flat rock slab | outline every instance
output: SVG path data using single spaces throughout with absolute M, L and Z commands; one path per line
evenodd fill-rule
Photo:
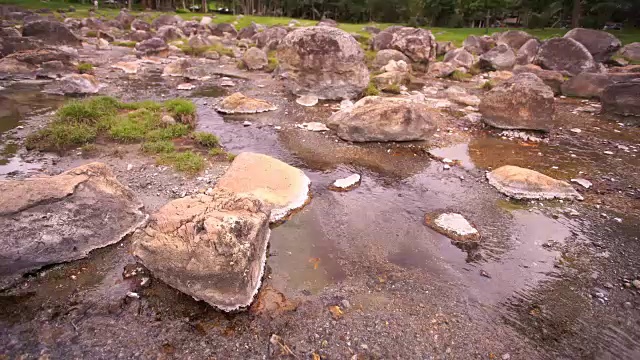
M 271 207 L 271 222 L 276 222 L 285 219 L 291 212 L 302 207 L 308 202 L 310 194 L 310 180 L 302 171 L 279 160 L 263 154 L 245 152 L 238 155 L 222 178 L 216 183 L 216 188 L 238 194 L 248 194 L 262 200 Z
M 0 184 L 0 230 L 0 289 L 13 285 L 23 274 L 37 270 L 47 265 L 71 261 L 86 257 L 90 251 L 116 243 L 146 221 L 146 215 L 141 211 L 142 205 L 133 192 L 118 182 L 106 165 L 99 163 L 91 163 L 55 176 L 17 180 L 2 180 Z
M 490 184 L 507 196 L 517 199 L 573 199 L 582 200 L 583 198 L 570 184 L 564 181 L 557 180 L 533 170 L 522 168 L 516 166 L 506 165 L 486 174 L 486 176 Z
M 357 174 L 353 174 L 345 178 L 336 180 L 333 182 L 329 188 L 334 191 L 348 191 L 353 189 L 359 186 L 361 182 L 361 175 Z
M 471 248 L 476 247 L 480 238 L 480 233 L 463 215 L 456 213 L 440 213 L 436 214 L 427 214 L 425 217 L 425 223 L 434 230 L 450 238 L 458 246 L 465 248 Z
M 140 261 L 157 277 L 169 285 L 195 298 L 224 311 L 234 311 L 249 307 L 260 287 L 266 260 L 266 251 L 270 234 L 269 223 L 270 212 L 262 201 L 250 196 L 219 191 L 215 191 L 211 196 L 200 194 L 172 201 L 153 214 L 147 227 L 135 233 L 132 246 L 133 254 Z
M 225 98 L 216 109 L 219 112 L 229 114 L 250 114 L 276 110 L 276 106 L 266 101 L 248 97 L 238 92 Z

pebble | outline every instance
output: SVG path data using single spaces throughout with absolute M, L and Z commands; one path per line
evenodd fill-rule
M 632 281 L 632 284 L 635 288 L 640 289 L 640 280 L 636 280 Z
M 487 278 L 491 278 L 491 277 L 485 270 L 481 270 L 480 273 L 480 275 Z
M 629 309 L 633 307 L 633 304 L 630 302 L 625 302 L 624 304 L 623 302 L 623 307 L 627 309 Z
M 249 121 L 244 121 L 243 124 L 243 126 L 248 127 L 246 126 L 250 126 L 253 124 Z
M 577 128 L 573 128 L 569 130 L 572 132 L 577 133 L 581 133 L 582 131 L 581 129 Z
M 451 169 L 451 166 L 447 164 L 444 164 L 443 167 L 444 170 L 447 170 Z
M 511 358 L 509 353 L 504 354 L 502 356 L 502 360 L 510 360 L 510 358 Z
M 585 179 L 581 178 L 573 178 L 575 179 L 571 179 L 571 181 L 580 185 L 587 189 L 589 189 L 592 185 L 593 184 L 589 181 Z
M 127 167 L 127 171 L 131 171 L 132 170 L 134 166 L 132 164 L 128 164 Z
M 608 155 L 612 155 L 615 154 L 611 151 L 605 151 L 603 153 Z

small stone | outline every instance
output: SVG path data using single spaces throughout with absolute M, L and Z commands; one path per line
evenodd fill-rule
M 487 278 L 491 278 L 491 277 L 485 270 L 481 270 L 480 273 L 480 275 Z
M 225 80 L 220 83 L 221 86 L 226 87 L 231 87 L 235 86 L 235 84 L 234 82 L 229 80 Z
M 631 309 L 633 306 L 634 305 L 630 302 L 624 302 L 623 305 L 623 307 L 627 309 Z
M 182 83 L 177 86 L 177 90 L 191 90 L 195 88 L 196 86 L 190 83 Z
M 319 101 L 318 97 L 317 97 L 313 95 L 306 95 L 299 97 L 296 101 L 296 103 L 303 106 L 310 107 L 315 106 Z
M 510 358 L 510 354 L 507 353 L 502 355 L 502 360 L 509 360 Z
M 360 184 L 361 180 L 361 176 L 358 174 L 354 174 L 346 178 L 340 179 L 333 182 L 333 183 L 330 187 L 331 190 L 338 191 L 345 191 L 350 190 L 356 187 Z
M 633 279 L 632 284 L 636 289 L 640 289 L 640 280 L 634 280 Z
M 127 167 L 127 171 L 131 171 L 132 170 L 134 166 L 132 164 L 128 164 Z
M 138 293 L 132 292 L 128 292 L 127 295 L 127 297 L 139 299 L 140 297 Z
M 581 178 L 574 178 L 576 179 L 571 179 L 571 182 L 577 183 L 587 189 L 589 189 L 592 185 L 593 184 L 589 181 L 585 179 Z
M 347 309 L 351 307 L 350 302 L 347 300 L 345 299 L 340 302 L 342 303 L 340 303 L 343 308 Z
M 171 125 L 176 124 L 176 121 L 172 116 L 168 115 L 164 115 L 161 120 L 162 123 L 167 125 Z
M 310 122 L 308 123 L 304 123 L 303 122 L 302 127 L 309 131 L 318 132 L 328 131 L 330 130 L 325 124 L 318 122 Z
M 611 151 L 605 151 L 603 153 L 608 155 L 612 155 L 615 154 Z
M 73 280 L 76 280 L 77 278 L 77 276 L 76 275 L 72 275 L 69 277 Z
M 577 133 L 581 133 L 582 131 L 581 129 L 577 128 L 573 128 L 569 130 L 572 132 Z
M 244 121 L 243 124 L 243 126 L 247 127 L 252 125 L 253 124 L 249 121 Z
M 451 166 L 447 164 L 444 164 L 443 167 L 444 170 L 447 170 L 451 169 Z

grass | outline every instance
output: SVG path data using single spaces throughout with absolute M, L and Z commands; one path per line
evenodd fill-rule
M 136 46 L 137 42 L 133 41 L 115 41 L 111 43 L 111 44 L 115 46 L 119 46 L 133 48 Z
M 376 96 L 380 95 L 380 90 L 378 89 L 373 81 L 370 81 L 368 85 L 365 89 L 363 93 L 363 96 Z
M 84 62 L 80 62 L 76 67 L 77 71 L 82 74 L 85 74 L 92 73 L 94 68 L 92 64 Z
M 232 49 L 226 47 L 221 44 L 216 44 L 208 46 L 200 47 L 193 47 L 189 45 L 186 40 L 181 44 L 176 46 L 181 49 L 185 54 L 192 56 L 201 56 L 210 51 L 214 51 L 221 55 L 227 56 L 232 58 L 236 57 Z
M 401 93 L 401 89 L 399 84 L 394 84 L 391 84 L 385 87 L 383 91 L 394 94 L 399 94 Z
M 490 90 L 494 88 L 495 84 L 492 80 L 487 80 L 489 81 L 485 81 L 481 86 L 481 89 L 488 90 Z
M 87 30 L 85 37 L 89 37 L 96 38 L 98 35 L 97 31 L 93 30 L 89 30 L 88 32 Z
M 457 81 L 466 81 L 470 79 L 474 75 L 457 70 L 455 70 L 450 76 L 451 79 Z
M 100 139 L 126 143 L 141 143 L 143 153 L 158 155 L 157 162 L 174 166 L 179 171 L 195 173 L 203 169 L 206 163 L 200 154 L 189 149 L 184 151 L 176 149 L 173 141 L 179 139 L 192 140 L 195 146 L 205 149 L 216 148 L 220 143 L 215 135 L 202 132 L 194 132 L 196 115 L 196 107 L 191 101 L 184 99 L 173 99 L 161 103 L 150 101 L 123 103 L 111 97 L 101 96 L 86 99 L 69 101 L 56 112 L 54 120 L 44 128 L 28 136 L 26 142 L 27 149 L 45 151 L 63 151 L 74 147 L 95 148 L 95 142 Z M 177 120 L 176 124 L 165 124 L 161 118 L 169 114 Z
M 271 51 L 267 54 L 268 62 L 266 69 L 267 72 L 271 72 L 275 71 L 278 67 L 279 66 L 279 62 L 277 58 L 277 52 L 275 51 Z

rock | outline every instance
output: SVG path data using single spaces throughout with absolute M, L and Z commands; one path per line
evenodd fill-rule
M 169 42 L 186 38 L 186 37 L 182 30 L 175 26 L 170 25 L 166 25 L 159 28 L 156 34 L 156 37 L 162 38 L 165 42 Z
M 211 17 L 207 16 L 203 16 L 201 20 L 200 21 L 200 25 L 205 26 L 205 25 L 209 25 L 213 23 L 213 19 Z
M 354 174 L 345 178 L 336 180 L 332 183 L 329 189 L 335 191 L 348 191 L 353 189 L 359 186 L 361 182 L 361 176 L 358 174 Z
M 142 204 L 131 190 L 119 183 L 107 166 L 100 163 L 91 163 L 68 171 L 56 176 L 47 176 L 18 180 L 0 180 L 0 190 L 4 194 L 0 199 L 0 236 L 3 240 L 0 245 L 0 290 L 10 286 L 21 279 L 23 274 L 37 270 L 47 265 L 71 261 L 86 257 L 90 251 L 116 243 L 145 222 L 146 216 L 141 212 Z
M 583 200 L 582 196 L 568 183 L 564 181 L 557 180 L 533 170 L 523 168 L 515 166 L 506 165 L 486 174 L 486 176 L 490 184 L 503 194 L 516 199 L 536 199 L 540 200 L 547 199 L 572 199 Z
M 266 260 L 266 251 L 270 234 L 269 221 L 270 212 L 260 200 L 246 195 L 216 191 L 211 196 L 200 194 L 171 201 L 152 216 L 146 229 L 135 232 L 132 248 L 133 255 L 158 278 L 167 284 L 184 293 L 224 311 L 234 311 L 246 308 L 251 304 L 260 287 Z
M 294 30 L 283 39 L 278 49 L 278 59 L 282 73 L 286 75 L 287 88 L 296 95 L 307 95 L 312 94 L 321 99 L 341 99 L 352 98 L 358 95 L 365 89 L 369 82 L 369 73 L 364 60 L 364 54 L 358 42 L 354 40 L 352 36 L 342 30 L 330 27 L 308 27 Z
M 195 88 L 196 86 L 190 83 L 182 83 L 178 85 L 177 85 L 176 89 L 179 90 L 191 90 Z
M 597 66 L 592 56 L 587 49 L 580 43 L 570 38 L 553 38 L 543 42 L 540 46 L 534 63 L 547 70 L 565 71 L 573 76 L 583 72 L 597 72 Z
M 338 136 L 344 140 L 357 142 L 380 141 L 384 142 L 391 141 L 403 141 L 426 140 L 435 132 L 437 128 L 445 123 L 443 115 L 425 104 L 401 98 L 387 98 L 371 96 L 360 100 L 352 107 L 334 113 L 328 120 L 328 126 L 337 132 Z
M 87 74 L 71 74 L 65 76 L 57 82 L 46 89 L 47 92 L 68 95 L 95 94 L 98 93 L 101 87 L 99 82 L 94 76 Z
M 378 69 L 388 64 L 392 60 L 399 61 L 401 60 L 407 63 L 410 62 L 409 58 L 401 52 L 393 49 L 385 49 L 377 52 L 375 58 L 373 62 L 373 67 Z
M 640 65 L 626 65 L 628 66 L 608 68 L 608 72 L 611 73 L 639 73 L 640 71 Z
M 131 41 L 140 42 L 150 39 L 152 36 L 151 34 L 145 31 L 141 30 L 135 30 L 137 31 L 133 31 L 127 35 L 127 39 Z
M 2 37 L 0 40 L 0 57 L 2 57 L 18 52 L 26 51 L 31 50 L 35 50 L 44 47 L 44 43 L 41 41 L 33 38 L 25 37 Z
M 131 30 L 136 31 L 143 31 L 147 32 L 151 30 L 151 26 L 150 24 L 139 19 L 134 19 L 131 24 Z
M 640 289 L 640 280 L 634 280 L 633 279 L 632 284 L 636 289 Z
M 491 70 L 508 70 L 512 69 L 516 61 L 516 57 L 514 51 L 508 46 L 504 44 L 501 44 L 496 47 L 486 52 L 480 56 L 479 62 L 479 66 L 484 69 Z
M 405 73 L 410 71 L 410 67 L 409 66 L 405 61 L 401 60 L 397 61 L 393 60 L 390 60 L 387 64 L 380 69 L 381 71 L 390 72 L 405 72 Z
M 62 46 L 57 48 L 44 48 L 35 50 L 18 52 L 5 57 L 8 58 L 13 58 L 19 61 L 33 65 L 37 65 L 51 61 L 60 61 L 66 65 L 70 64 L 77 59 L 77 53 L 73 53 L 62 49 Z
M 622 73 L 602 74 L 588 73 L 581 73 L 564 82 L 561 89 L 563 95 L 572 97 L 591 98 L 599 98 L 606 87 L 613 84 L 621 82 L 630 81 L 634 79 L 640 79 L 640 73 L 630 73 L 628 74 Z
M 481 55 L 493 48 L 496 45 L 495 40 L 488 36 L 482 36 L 470 35 L 464 40 L 463 44 L 463 48 L 468 52 L 474 55 Z
M 564 76 L 560 72 L 556 71 L 549 70 L 545 70 L 536 65 L 530 64 L 525 66 L 516 65 L 513 70 L 514 74 L 526 73 L 530 73 L 534 74 L 538 77 L 547 85 L 552 88 L 555 94 L 561 94 L 561 87 L 565 80 Z
M 104 39 L 100 38 L 96 40 L 96 49 L 99 50 L 107 50 L 111 49 L 111 47 L 108 41 Z
M 278 26 L 274 26 L 266 29 L 263 31 L 255 35 L 252 39 L 256 44 L 256 46 L 262 49 L 267 52 L 276 50 L 279 45 L 281 41 L 288 33 L 286 29 Z
M 240 31 L 237 36 L 238 39 L 251 39 L 259 32 L 260 28 L 256 23 L 252 22 L 250 25 L 240 30 Z
M 182 58 L 177 60 L 166 65 L 163 70 L 162 76 L 181 77 L 185 77 L 187 71 L 191 66 L 191 62 L 187 58 Z
M 463 48 L 458 48 L 460 49 L 455 49 L 447 53 L 444 58 L 444 62 L 451 64 L 455 67 L 464 67 L 468 69 L 472 66 L 474 62 L 474 58 L 472 54 L 467 51 Z
M 449 41 L 438 41 L 437 43 L 436 41 L 437 47 L 437 56 L 443 56 L 447 53 L 455 49 L 457 49 L 456 48 L 453 42 Z
M 531 40 L 535 40 L 533 36 L 524 31 L 518 30 L 510 30 L 500 34 L 495 42 L 499 45 L 504 44 L 515 51 L 517 51 L 526 43 Z
M 220 23 L 213 26 L 211 27 L 211 31 L 212 35 L 216 36 L 223 37 L 227 34 L 232 37 L 235 38 L 237 37 L 238 33 L 234 25 L 232 24 L 224 23 Z
M 318 104 L 319 100 L 316 96 L 312 95 L 304 95 L 300 97 L 296 100 L 297 104 L 308 107 L 312 107 Z
M 640 62 L 640 42 L 636 42 L 625 45 L 619 52 L 619 54 L 627 60 L 630 61 L 636 62 Z
M 151 24 L 151 27 L 155 29 L 159 29 L 163 26 L 175 26 L 179 24 L 183 21 L 178 15 L 164 14 L 163 14 L 153 20 Z M 136 30 L 137 28 L 138 30 L 137 23 L 133 22 L 131 27 L 136 26 Z
M 457 68 L 456 66 L 450 63 L 438 62 L 432 62 L 429 66 L 428 70 L 428 74 L 434 77 L 443 78 L 450 76 Z
M 376 87 L 380 90 L 398 93 L 400 89 L 400 87 L 410 82 L 410 74 L 405 71 L 390 71 L 375 76 L 372 80 Z
M 206 36 L 201 34 L 197 34 L 190 37 L 188 41 L 188 45 L 193 48 L 201 48 L 210 46 L 214 44 L 214 43 L 210 38 Z
M 177 123 L 175 119 L 171 116 L 169 115 L 165 115 L 161 118 L 161 122 L 166 125 L 173 125 Z
M 338 27 L 338 23 L 334 20 L 332 19 L 324 18 L 320 20 L 316 26 L 324 26 L 337 28 Z
M 296 125 L 296 126 L 312 132 L 320 132 L 327 131 L 331 130 L 324 124 L 319 122 L 305 122 L 300 125 Z
M 234 193 L 254 196 L 264 202 L 271 210 L 270 222 L 275 222 L 283 220 L 294 211 L 304 206 L 310 198 L 310 180 L 302 171 L 279 160 L 262 154 L 244 152 L 237 156 L 225 174 L 221 177 L 216 185 L 215 189 L 227 191 Z
M 154 37 L 147 40 L 140 42 L 135 45 L 136 54 L 138 57 L 147 56 L 155 56 L 164 57 L 168 56 L 169 48 L 166 42 L 162 38 Z
M 445 92 L 449 100 L 462 105 L 477 107 L 480 103 L 480 99 L 476 96 L 468 94 L 463 88 L 456 86 L 450 86 Z
M 395 49 L 406 55 L 413 62 L 426 64 L 430 61 L 435 59 L 437 55 L 437 47 L 435 39 L 431 31 L 420 28 L 405 27 L 399 26 L 393 26 L 384 30 L 375 36 L 372 41 L 373 50 Z
M 602 108 L 603 112 L 610 114 L 614 114 L 626 116 L 640 116 L 640 94 L 640 81 L 633 81 L 613 84 L 606 87 L 601 96 Z
M 468 245 L 476 245 L 474 244 L 469 244 L 480 240 L 480 235 L 478 231 L 463 215 L 456 213 L 442 213 L 437 215 L 426 215 L 425 220 L 426 224 L 436 231 L 446 236 L 455 241 L 465 243 Z
M 82 43 L 70 30 L 61 23 L 56 21 L 44 20 L 37 20 L 24 25 L 22 32 L 23 36 L 30 36 L 42 41 L 48 45 L 59 45 L 80 46 Z
M 570 38 L 584 45 L 596 62 L 604 62 L 610 59 L 612 55 L 616 53 L 622 46 L 621 42 L 613 35 L 605 31 L 591 29 L 575 28 L 565 34 L 563 38 Z
M 250 114 L 276 110 L 276 106 L 266 101 L 247 97 L 240 93 L 237 92 L 225 98 L 216 109 L 219 112 L 229 114 Z
M 0 60 L 0 79 L 8 79 L 17 80 L 34 79 L 36 78 L 37 66 L 24 62 L 20 61 L 13 57 L 6 57 L 1 59 Z
M 589 189 L 592 185 L 593 184 L 589 181 L 585 179 L 581 178 L 577 178 L 575 179 L 571 179 L 571 183 L 572 182 L 576 183 L 587 189 Z
M 533 38 L 524 43 L 517 51 L 516 56 L 516 64 L 521 65 L 526 65 L 530 64 L 534 61 L 539 49 L 540 43 L 537 39 Z
M 37 72 L 37 77 L 45 77 L 53 79 L 59 78 L 72 72 L 72 68 L 60 61 L 56 60 L 42 63 Z
M 0 39 L 12 37 L 20 37 L 22 36 L 20 32 L 15 28 L 11 27 L 3 27 L 1 28 L 0 29 Z
M 484 122 L 492 126 L 503 129 L 515 129 L 549 131 L 552 127 L 552 123 L 555 111 L 553 90 L 532 73 L 521 73 L 500 84 L 485 94 L 481 101 L 479 108 L 482 114 Z
M 267 54 L 262 50 L 256 47 L 252 47 L 247 50 L 243 55 L 242 60 L 245 66 L 250 70 L 256 70 L 263 69 L 267 66 L 268 62 Z
M 121 9 L 119 14 L 116 16 L 115 20 L 120 24 L 122 29 L 127 29 L 131 28 L 131 24 L 135 19 L 135 17 L 129 13 L 126 9 Z

